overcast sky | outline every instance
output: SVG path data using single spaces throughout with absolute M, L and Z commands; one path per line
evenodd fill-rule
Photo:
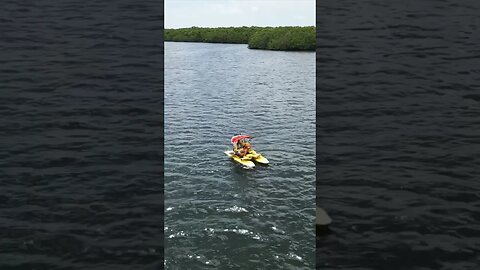
M 179 28 L 195 26 L 202 27 L 243 26 L 315 26 L 315 0 L 165 0 L 165 28 Z

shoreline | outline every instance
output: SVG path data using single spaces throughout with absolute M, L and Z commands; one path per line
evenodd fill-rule
M 181 41 L 165 40 L 164 42 L 184 43 L 195 43 L 214 44 L 221 44 L 240 45 L 247 45 L 246 47 L 251 50 L 261 50 L 274 51 L 293 52 L 308 52 L 313 53 L 316 51 L 314 50 L 280 50 L 268 49 L 248 48 L 248 44 L 247 43 L 243 43 L 223 42 L 213 42 L 193 41 Z
M 249 49 L 254 49 L 278 51 L 316 51 L 316 31 L 314 26 L 309 26 L 301 27 L 297 26 L 269 27 L 253 27 L 231 27 L 203 28 L 197 27 L 174 29 L 165 29 L 164 38 L 164 42 L 188 42 L 209 43 L 232 44 L 247 44 Z

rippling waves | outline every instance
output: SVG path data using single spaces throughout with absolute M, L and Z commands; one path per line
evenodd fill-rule
M 317 239 L 317 267 L 323 269 L 477 269 L 480 250 L 480 184 L 478 180 L 480 164 L 479 47 L 480 36 L 478 32 L 480 7 L 478 1 L 448 1 L 409 1 L 405 2 L 385 1 L 334 1 L 319 3 L 318 14 L 323 14 L 319 22 L 317 49 L 317 116 L 318 168 L 317 191 L 318 203 L 327 210 L 334 220 L 331 233 Z
M 157 266 L 163 259 L 162 234 L 163 193 L 161 179 L 161 141 L 162 65 L 162 50 L 161 31 L 163 16 L 161 2 L 146 1 L 140 4 L 117 1 L 114 5 L 71 0 L 53 3 L 49 1 L 35 2 L 3 1 L 0 13 L 0 49 L 2 53 L 0 60 L 0 112 L 2 117 L 0 131 L 0 269 L 136 269 Z
M 165 200 L 166 208 L 165 223 L 166 269 L 202 269 L 211 266 L 225 269 L 312 269 L 314 265 L 314 221 L 315 131 L 314 52 L 282 52 L 249 50 L 246 45 L 238 45 L 167 42 L 165 46 Z M 264 154 L 272 164 L 268 167 L 259 166 L 252 170 L 245 170 L 233 163 L 223 152 L 229 149 L 231 135 L 247 132 L 255 137 L 253 144 L 256 150 Z

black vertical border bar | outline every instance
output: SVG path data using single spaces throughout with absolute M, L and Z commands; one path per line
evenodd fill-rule
M 165 188 L 164 165 L 164 103 L 164 92 L 165 81 L 164 74 L 165 65 L 164 58 L 165 53 L 164 38 L 165 2 L 164 0 L 160 0 L 161 6 L 161 34 L 160 38 L 161 46 L 161 83 L 160 87 L 161 95 L 161 103 L 160 124 L 161 122 L 160 133 L 160 146 L 161 170 L 161 188 L 162 192 L 161 196 L 162 204 L 163 205 L 161 215 L 162 215 L 161 222 L 161 237 L 162 241 L 161 246 L 162 246 L 161 255 L 161 261 L 159 266 L 159 270 L 164 268 L 165 254 L 164 228 L 164 223 L 165 209 L 164 205 L 165 199 Z

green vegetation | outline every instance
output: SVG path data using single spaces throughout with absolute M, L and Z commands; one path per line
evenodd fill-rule
M 316 48 L 316 33 L 314 27 L 279 27 L 275 28 L 265 28 L 254 32 L 250 38 L 247 46 L 252 49 L 286 50 L 309 50 L 314 51 Z
M 201 28 L 197 27 L 177 29 L 165 29 L 165 41 L 199 42 L 220 43 L 229 43 L 248 44 L 248 48 L 253 49 L 284 50 L 307 51 L 315 51 L 316 47 L 316 34 L 315 27 L 311 26 L 307 27 L 232 27 L 210 28 Z
M 251 27 L 237 27 L 205 28 L 191 27 L 193 28 L 169 29 L 165 29 L 165 41 L 203 42 L 216 43 L 248 43 L 248 39 L 257 28 Z

